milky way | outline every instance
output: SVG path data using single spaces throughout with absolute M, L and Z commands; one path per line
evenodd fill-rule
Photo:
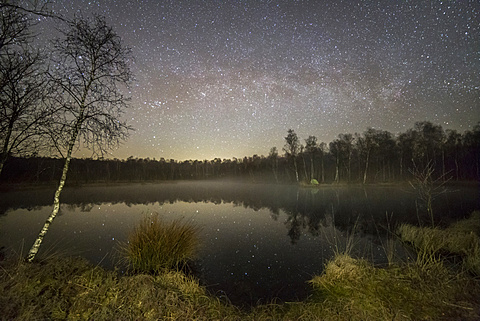
M 294 129 L 302 140 L 312 135 L 327 143 L 341 133 L 363 132 L 368 126 L 397 133 L 411 128 L 416 121 L 427 120 L 462 132 L 480 121 L 480 3 L 476 1 L 247 1 L 99 1 L 65 0 L 56 2 L 51 6 L 55 12 L 70 17 L 81 12 L 86 18 L 93 13 L 102 13 L 127 46 L 132 48 L 135 62 L 131 65 L 137 79 L 131 89 L 131 107 L 124 117 L 136 129 L 119 149 L 112 151 L 112 157 L 172 158 L 177 160 L 227 158 L 266 154 L 273 145 L 281 151 L 288 128 Z M 45 21 L 38 27 L 46 37 L 51 34 L 49 22 Z

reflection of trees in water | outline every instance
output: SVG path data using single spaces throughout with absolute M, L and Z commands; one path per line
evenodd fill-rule
M 67 204 L 65 205 L 68 210 L 70 211 L 74 211 L 79 208 L 80 212 L 90 212 L 93 208 L 94 206 L 98 205 L 102 205 L 102 203 L 81 203 L 77 204 Z
M 334 226 L 343 231 L 350 231 L 356 222 L 361 233 L 376 235 L 379 229 L 386 224 L 386 213 L 394 215 L 389 225 L 394 226 L 399 221 L 418 224 L 413 194 L 406 193 L 397 188 L 378 188 L 346 187 L 302 188 L 292 185 L 225 183 L 221 182 L 184 182 L 175 184 L 148 184 L 68 188 L 62 196 L 62 204 L 69 209 L 78 209 L 83 212 L 89 212 L 95 206 L 107 203 L 114 204 L 125 204 L 130 207 L 136 205 L 172 204 L 178 202 L 200 203 L 199 202 L 218 204 L 227 203 L 255 210 L 268 209 L 273 220 L 281 219 L 282 212 L 286 215 L 285 224 L 292 242 L 296 243 L 304 232 L 317 236 L 321 227 L 327 225 L 326 218 L 332 214 L 335 218 Z M 26 208 L 31 209 L 51 205 L 51 190 L 13 192 L 0 201 L 0 213 L 5 213 L 6 209 Z M 436 212 L 443 217 L 458 215 L 458 203 L 453 198 L 455 194 L 463 203 L 464 212 L 460 215 L 468 215 L 475 207 L 475 195 L 471 196 L 472 201 L 463 193 L 449 193 L 448 204 L 439 199 L 439 208 Z M 453 207 L 449 214 L 449 205 Z
M 284 211 L 287 215 L 287 219 L 285 222 L 286 227 L 287 225 L 288 231 L 288 235 L 291 239 L 291 243 L 294 244 L 300 239 L 302 229 L 305 229 L 305 225 L 304 216 L 300 216 L 298 212 L 292 212 Z

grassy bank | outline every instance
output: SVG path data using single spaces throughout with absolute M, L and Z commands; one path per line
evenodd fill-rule
M 247 313 L 209 294 L 195 279 L 180 272 L 168 271 L 155 275 L 120 275 L 114 271 L 107 271 L 91 265 L 79 258 L 58 258 L 32 264 L 20 262 L 3 264 L 0 273 L 0 308 L 2 320 L 33 320 L 37 319 L 68 320 L 347 320 L 448 320 L 453 319 L 478 320 L 480 316 L 478 296 L 480 298 L 479 281 L 464 273 L 453 273 L 441 263 L 432 265 L 427 270 L 415 264 L 409 264 L 382 269 L 376 268 L 367 262 L 339 254 L 326 265 L 325 272 L 311 280 L 312 295 L 307 301 L 257 306 Z
M 143 274 L 127 276 L 121 276 L 114 271 L 107 271 L 90 265 L 82 259 L 74 258 L 56 258 L 48 261 L 31 264 L 20 262 L 2 268 L 0 290 L 2 294 L 0 308 L 3 320 L 32 320 L 36 319 L 71 320 L 187 320 L 196 318 L 201 320 L 222 319 L 236 314 L 236 308 L 221 303 L 217 298 L 208 295 L 196 280 L 179 272 L 166 272 L 155 276 Z
M 464 269 L 477 276 L 480 276 L 480 211 L 475 211 L 469 218 L 459 221 L 444 229 L 424 227 L 418 227 L 404 224 L 400 226 L 397 231 L 402 240 L 413 247 L 417 254 L 417 265 L 427 267 L 431 264 L 445 261 L 460 265 Z
M 311 294 L 306 301 L 259 305 L 248 311 L 242 310 L 210 294 L 195 278 L 164 267 L 158 269 L 157 257 L 147 256 L 149 261 L 157 263 L 144 269 L 132 267 L 130 274 L 123 275 L 115 271 L 106 271 L 79 258 L 57 257 L 31 264 L 12 259 L 2 262 L 0 268 L 0 319 L 5 320 L 33 320 L 37 319 L 68 320 L 388 320 L 480 320 L 480 281 L 476 269 L 475 248 L 478 244 L 478 213 L 474 213 L 470 220 L 459 222 L 444 230 L 425 228 L 401 227 L 398 232 L 419 254 L 415 260 L 390 265 L 382 268 L 374 266 L 366 260 L 359 259 L 340 253 L 326 263 L 323 273 L 310 279 Z M 135 234 L 155 227 L 156 234 L 161 226 L 145 221 L 143 229 L 137 229 Z M 438 238 L 447 240 L 440 249 L 430 250 L 432 243 L 438 244 Z M 184 256 L 180 256 L 179 262 L 183 262 Z M 409 234 L 417 237 L 408 239 Z M 456 247 L 451 244 L 463 244 Z

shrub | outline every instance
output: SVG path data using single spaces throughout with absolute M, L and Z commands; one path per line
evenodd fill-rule
M 184 267 L 188 261 L 192 259 L 198 244 L 198 228 L 190 223 L 179 219 L 170 222 L 166 222 L 157 215 L 145 217 L 141 222 L 128 237 L 128 242 L 122 246 L 122 251 L 131 269 L 136 272 L 151 273 L 156 273 L 170 269 L 177 270 Z

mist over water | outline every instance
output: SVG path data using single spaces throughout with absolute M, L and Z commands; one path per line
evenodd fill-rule
M 56 251 L 71 255 L 79 255 L 110 269 L 118 264 L 117 246 L 144 216 L 156 213 L 167 220 L 182 217 L 200 227 L 201 245 L 193 268 L 195 273 L 209 290 L 220 296 L 225 295 L 233 302 L 239 304 L 254 304 L 278 297 L 285 301 L 304 298 L 308 292 L 307 280 L 322 272 L 324 263 L 331 258 L 335 251 L 344 249 L 354 226 L 356 231 L 354 255 L 364 257 L 379 264 L 386 263 L 385 251 L 382 244 L 388 228 L 402 222 L 417 224 L 429 222 L 424 205 L 408 187 L 391 186 L 353 187 L 328 186 L 317 188 L 304 188 L 292 185 L 248 184 L 225 182 L 178 182 L 165 184 L 98 186 L 67 188 L 62 195 L 61 213 L 52 225 L 39 252 L 40 257 Z M 3 193 L 0 202 L 0 245 L 12 250 L 25 253 L 34 241 L 50 212 L 53 193 L 50 189 Z M 478 187 L 450 188 L 434 200 L 435 219 L 441 226 L 467 216 L 478 207 Z

